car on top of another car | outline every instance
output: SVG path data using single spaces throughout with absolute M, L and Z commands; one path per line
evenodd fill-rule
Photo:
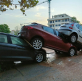
M 37 23 L 30 23 L 32 24 L 22 26 L 22 27 L 19 33 L 18 32 L 18 36 L 23 38 L 24 39 L 25 39 L 30 42 L 35 49 L 37 49 L 37 50 L 42 48 L 43 47 L 44 47 L 56 50 L 57 51 L 59 51 L 67 53 L 71 56 L 75 55 L 76 53 L 77 55 L 77 50 L 75 46 L 74 46 L 70 43 L 68 43 L 62 33 L 61 33 L 56 30 L 41 24 Z
M 78 23 L 67 23 L 69 24 L 65 24 L 61 25 L 58 31 L 62 33 L 68 37 L 70 42 L 74 44 L 75 43 L 78 41 L 79 42 L 82 44 L 82 25 L 81 25 Z

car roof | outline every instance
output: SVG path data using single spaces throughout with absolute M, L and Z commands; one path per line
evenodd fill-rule
M 34 24 L 39 25 L 45 26 L 45 25 L 38 23 L 34 23 L 36 22 L 30 24 Z
M 8 33 L 0 32 L 0 34 L 9 35 L 13 36 L 18 37 L 18 36 Z
M 28 25 L 24 25 L 24 26 L 28 26 L 32 24 L 35 25 L 45 26 L 45 25 L 38 23 L 34 22 Z M 47 25 L 46 27 L 48 27 Z

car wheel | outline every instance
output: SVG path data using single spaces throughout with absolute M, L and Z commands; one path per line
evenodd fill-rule
M 33 39 L 31 43 L 35 50 L 36 48 L 37 50 L 42 48 L 43 44 L 43 42 L 40 38 L 36 38 L 34 39 Z
M 74 34 L 73 33 L 70 37 L 70 41 L 71 43 L 75 43 L 77 40 L 77 36 Z
M 70 56 L 74 56 L 76 54 L 76 50 L 74 48 L 70 48 L 69 53 Z
M 80 51 L 80 48 L 77 48 L 78 51 Z
M 60 52 L 56 50 L 55 49 L 56 54 L 60 54 Z
M 40 53 L 37 53 L 35 57 L 35 61 L 38 63 L 42 62 L 44 59 L 45 58 L 47 57 L 45 57 L 43 52 L 38 52 Z

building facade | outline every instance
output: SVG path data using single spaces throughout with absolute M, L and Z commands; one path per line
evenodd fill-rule
M 51 17 L 53 18 L 48 19 L 48 26 L 54 28 L 54 29 L 58 29 L 62 24 L 69 23 L 71 22 L 71 17 L 69 15 L 65 14 L 61 14 L 59 15 L 55 15 Z

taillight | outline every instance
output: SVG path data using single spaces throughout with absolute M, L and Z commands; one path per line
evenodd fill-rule
M 26 26 L 25 28 L 29 29 L 33 29 L 33 27 L 30 27 Z
M 73 27 L 68 27 L 71 29 L 73 29 Z
M 71 27 L 68 28 L 73 29 L 74 24 L 72 24 Z
M 28 27 L 28 29 L 33 29 L 33 27 Z
M 73 27 L 74 25 L 75 24 L 70 25 Z

